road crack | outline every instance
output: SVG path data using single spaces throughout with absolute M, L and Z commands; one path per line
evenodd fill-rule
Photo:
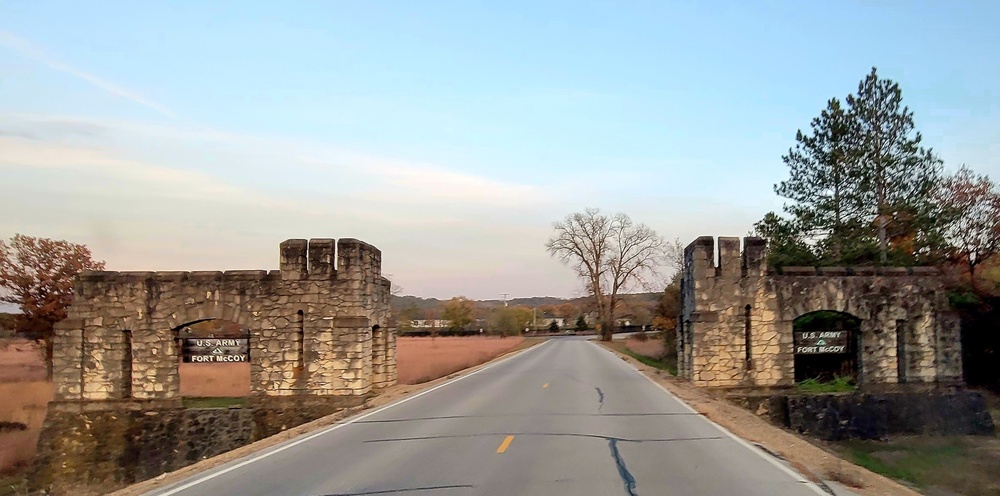
M 604 401 L 605 396 L 603 392 L 600 388 L 595 386 L 596 387 L 594 387 L 598 395 L 599 405 L 598 413 L 599 412 L 600 412 L 603 407 Z
M 621 455 L 617 445 L 619 440 L 611 437 L 608 442 L 612 457 L 614 461 L 620 477 L 624 485 L 627 496 L 638 496 L 636 489 L 636 482 L 633 475 L 629 471 Z

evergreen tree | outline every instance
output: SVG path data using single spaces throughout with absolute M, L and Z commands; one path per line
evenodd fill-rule
M 767 239 L 767 260 L 769 265 L 778 267 L 785 266 L 810 266 L 815 265 L 817 260 L 810 247 L 803 239 L 801 227 L 795 222 L 783 218 L 773 212 L 768 212 L 763 219 L 755 224 L 751 235 Z
M 904 257 L 893 262 L 911 262 L 928 253 L 941 242 L 940 226 L 935 222 L 936 216 L 933 195 L 940 181 L 941 163 L 932 150 L 921 147 L 922 136 L 915 129 L 912 110 L 902 105 L 902 93 L 897 83 L 878 77 L 876 67 L 860 84 L 856 95 L 847 96 L 852 126 L 853 139 L 860 178 L 860 193 L 867 217 L 872 222 L 878 245 L 879 263 L 889 263 L 890 248 L 895 248 L 896 254 Z
M 781 158 L 789 168 L 789 179 L 775 185 L 775 193 L 794 202 L 785 205 L 785 209 L 803 229 L 801 234 L 811 239 L 822 241 L 821 247 L 829 251 L 829 258 L 835 263 L 842 260 L 846 246 L 859 239 L 857 235 L 860 214 L 863 208 L 859 185 L 861 176 L 855 156 L 851 119 L 839 100 L 835 98 L 829 101 L 825 110 L 811 122 L 811 134 L 806 134 L 799 130 L 796 135 L 796 146 Z

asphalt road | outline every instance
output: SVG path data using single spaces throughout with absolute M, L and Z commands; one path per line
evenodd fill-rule
M 816 495 L 825 493 L 762 452 L 730 436 L 605 349 L 583 339 L 556 338 L 474 373 L 401 401 L 222 466 L 152 493 L 162 495 L 387 495 L 408 494 L 442 496 L 467 495 Z

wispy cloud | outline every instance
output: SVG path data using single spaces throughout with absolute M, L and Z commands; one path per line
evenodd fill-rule
M 172 119 L 177 117 L 168 107 L 143 96 L 135 91 L 106 80 L 60 61 L 29 42 L 8 32 L 0 30 L 0 45 L 5 47 L 27 58 L 43 64 L 51 69 L 68 74 L 85 81 L 102 90 L 144 106 Z
M 338 153 L 339 157 L 332 159 L 320 159 L 309 157 L 299 157 L 302 163 L 315 167 L 348 167 L 359 173 L 378 179 L 385 189 L 385 198 L 400 196 L 407 199 L 426 198 L 469 205 L 477 204 L 504 207 L 535 203 L 541 195 L 540 189 L 533 185 L 511 182 L 459 172 L 434 165 L 381 158 L 352 153 L 348 154 Z
M 393 273 L 403 287 L 417 294 L 443 297 L 459 294 L 475 297 L 491 296 L 497 284 L 507 292 L 565 294 L 573 287 L 573 278 L 541 249 L 548 234 L 547 210 L 560 209 L 561 192 L 514 177 L 493 176 L 434 163 L 400 159 L 342 148 L 338 144 L 280 136 L 244 134 L 208 129 L 180 120 L 162 124 L 91 117 L 0 112 L 0 170 L 11 193 L 0 196 L 0 210 L 18 213 L 0 220 L 0 234 L 22 232 L 87 243 L 116 270 L 252 268 L 273 265 L 275 242 L 292 237 L 355 237 L 374 243 L 386 253 L 400 254 L 386 258 L 386 271 Z
M 275 136 L 232 133 L 179 122 L 163 125 L 108 119 L 0 112 L 0 135 L 35 140 L 53 144 L 51 150 L 58 150 L 60 145 L 87 143 L 90 147 L 119 149 L 116 155 L 121 156 L 122 143 L 148 143 L 157 148 L 171 149 L 170 155 L 158 157 L 157 161 L 168 168 L 173 164 L 185 164 L 188 168 L 197 167 L 204 158 L 204 151 L 211 149 L 214 155 L 227 158 L 216 165 L 220 176 L 247 171 L 246 157 L 253 157 L 269 164 L 280 163 L 290 171 L 297 167 L 303 172 L 299 177 L 334 178 L 339 192 L 344 185 L 357 194 L 375 194 L 381 204 L 424 204 L 496 207 L 526 207 L 550 198 L 552 194 L 533 184 L 461 171 L 436 164 L 386 157 L 350 150 L 328 143 Z M 23 156 L 24 164 L 35 163 L 40 159 Z M 303 184 L 307 190 L 315 184 Z M 188 157 L 184 151 L 194 151 Z M 50 152 L 39 150 L 43 156 Z

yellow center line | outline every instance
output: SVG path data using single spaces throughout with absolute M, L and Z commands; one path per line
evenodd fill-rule
M 543 384 L 542 388 L 546 388 L 550 385 L 548 383 L 544 383 L 546 384 Z
M 497 450 L 497 453 L 504 453 L 507 449 L 511 443 L 514 438 L 514 436 L 512 435 L 508 435 L 500 445 Z

